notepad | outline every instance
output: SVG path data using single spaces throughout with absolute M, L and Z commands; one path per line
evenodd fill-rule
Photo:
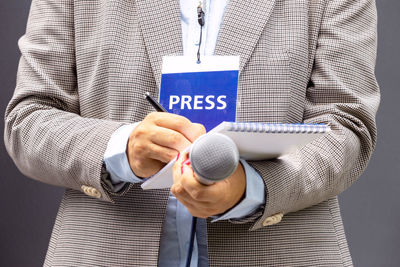
M 266 160 L 276 158 L 294 151 L 300 148 L 316 139 L 321 137 L 330 131 L 330 126 L 322 124 L 285 124 L 263 123 L 227 122 L 222 122 L 208 133 L 221 133 L 231 138 L 235 143 L 238 149 L 241 158 L 247 160 Z M 142 185 L 142 189 L 159 189 L 171 187 L 173 183 L 172 172 L 172 167 L 176 160 L 175 158 L 156 174 L 145 181 Z M 189 146 L 184 152 L 191 150 Z

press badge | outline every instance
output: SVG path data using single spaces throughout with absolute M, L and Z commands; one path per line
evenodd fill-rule
M 175 56 L 168 56 L 163 58 L 162 72 L 159 99 L 160 104 L 169 112 L 183 116 L 194 122 L 203 124 L 206 128 L 209 131 L 223 121 L 235 121 L 236 115 L 237 93 L 239 66 L 239 56 L 202 56 L 201 63 L 197 63 L 193 57 Z

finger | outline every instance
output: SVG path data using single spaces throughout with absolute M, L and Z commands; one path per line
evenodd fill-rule
M 193 215 L 194 211 L 198 216 L 201 211 L 206 209 L 210 205 L 207 203 L 200 203 L 192 200 L 191 198 L 180 184 L 176 184 L 171 188 L 171 192 L 174 194 L 178 201 L 184 205 L 192 214 Z
M 187 152 L 183 153 L 179 153 L 178 156 L 178 157 L 174 165 L 173 166 L 173 175 L 174 185 L 178 183 L 181 179 L 182 173 L 183 168 L 182 170 L 183 163 L 188 157 L 188 153 Z
M 136 161 L 131 164 L 130 162 L 130 165 L 133 172 L 137 177 L 144 178 L 150 177 L 162 169 L 165 165 L 166 164 L 161 162 L 157 160 L 148 159 L 150 160 L 142 161 Z
M 193 175 L 193 178 L 187 176 L 183 176 L 180 182 L 184 188 L 187 193 L 191 196 L 191 198 L 197 201 L 207 202 L 211 202 L 213 203 L 217 202 L 223 198 L 223 194 L 220 192 L 225 192 L 226 188 L 225 181 L 221 181 L 210 185 L 204 185 L 197 181 L 197 180 Z
M 182 116 L 170 113 L 158 112 L 157 112 L 152 115 L 151 114 L 151 118 L 156 125 L 161 127 L 170 129 L 178 132 L 185 136 L 186 138 L 192 142 L 196 139 L 197 134 L 198 130 L 198 126 L 195 126 L 197 130 L 193 133 L 194 127 L 192 124 L 190 120 Z
M 184 161 L 183 164 L 184 168 L 183 169 L 184 171 L 179 182 L 183 188 L 183 191 L 187 193 L 188 196 L 190 196 L 190 200 L 208 203 L 213 200 L 208 198 L 207 190 L 209 189 L 209 186 L 206 186 L 198 182 L 196 178 L 193 170 L 191 166 L 189 165 L 185 165 Z
M 179 152 L 177 156 L 176 162 L 175 162 L 173 166 L 173 170 L 174 174 L 176 172 L 179 176 L 182 175 L 181 171 L 181 167 L 183 164 L 188 158 L 188 152 L 179 153 L 181 152 Z
M 211 216 L 219 214 L 220 212 L 210 207 L 212 206 L 208 205 L 200 205 L 197 203 L 194 204 L 193 202 L 185 200 L 186 199 L 178 199 L 178 201 L 186 207 L 191 215 L 195 217 L 202 218 L 207 218 Z
M 205 201 L 199 201 L 192 198 L 180 183 L 176 183 L 171 190 L 171 192 L 175 195 L 178 200 L 187 202 L 192 204 L 194 208 L 195 207 L 199 209 L 206 208 L 207 208 L 213 204 L 207 200 Z
M 152 159 L 158 160 L 162 162 L 167 163 L 173 159 L 176 158 L 179 152 L 177 150 L 162 146 L 152 143 L 148 145 L 148 147 L 147 156 Z
M 171 192 L 177 199 L 180 198 L 178 199 L 184 198 L 188 195 L 185 191 L 181 184 L 178 182 L 179 183 L 174 183 L 174 184 L 171 188 Z
M 208 200 L 202 201 L 195 200 L 191 196 L 185 189 L 179 181 L 178 183 L 174 184 L 171 191 L 181 203 L 187 207 L 189 211 L 192 215 L 197 217 L 206 218 L 213 215 L 221 213 L 218 209 L 219 205 L 216 205 Z M 188 165 L 184 167 L 185 170 L 182 176 L 186 176 L 190 178 L 194 179 L 192 171 Z
M 192 132 L 194 139 L 194 140 L 191 140 L 192 142 L 201 136 L 202 135 L 206 134 L 206 130 L 204 126 L 204 125 L 197 123 L 192 123 Z
M 187 139 L 184 135 L 177 131 L 166 128 L 155 126 L 151 134 L 150 135 L 150 141 L 157 145 L 165 147 L 176 150 L 177 151 L 182 151 L 186 148 L 191 145 L 191 141 Z

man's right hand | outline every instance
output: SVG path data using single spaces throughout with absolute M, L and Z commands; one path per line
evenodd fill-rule
M 202 124 L 192 123 L 184 117 L 175 114 L 160 112 L 154 112 L 147 115 L 145 119 L 133 130 L 129 138 L 127 150 L 127 154 L 130 166 L 135 175 L 139 177 L 148 177 L 156 173 L 167 163 L 178 155 L 179 152 L 183 150 L 196 140 L 200 136 L 206 133 L 205 127 Z

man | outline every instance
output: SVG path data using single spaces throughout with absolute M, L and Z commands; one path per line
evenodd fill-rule
M 162 57 L 166 55 L 182 55 L 184 51 L 184 1 L 105 1 L 33 0 L 26 34 L 19 43 L 22 54 L 16 91 L 6 111 L 5 143 L 10 154 L 21 171 L 28 176 L 41 181 L 67 188 L 57 217 L 45 262 L 46 266 L 155 266 L 165 263 L 168 229 L 180 230 L 177 220 L 174 228 L 169 227 L 172 196 L 168 190 L 143 191 L 138 183 L 125 181 L 107 165 L 107 156 L 119 131 L 132 127 L 125 147 L 129 166 L 137 179 L 154 174 L 184 146 L 191 143 L 204 132 L 202 127 L 172 115 L 150 114 L 151 106 L 142 99 L 145 91 L 158 95 Z M 202 187 L 189 172 L 179 173 L 179 162 L 175 168 L 172 192 L 191 214 L 201 217 L 219 216 L 220 220 L 211 223 L 212 218 L 207 219 L 207 252 L 199 241 L 198 265 L 221 266 L 352 266 L 344 234 L 336 196 L 354 182 L 365 168 L 376 142 L 375 116 L 379 102 L 379 93 L 374 74 L 376 47 L 376 13 L 374 0 L 288 1 L 249 1 L 230 0 L 225 7 L 213 55 L 240 55 L 237 121 L 327 123 L 333 129 L 329 134 L 294 153 L 275 160 L 242 163 L 234 175 L 213 187 Z M 263 202 L 254 210 L 248 209 L 245 216 L 234 216 L 226 220 L 220 218 L 239 205 L 248 192 L 246 164 L 253 181 L 262 181 Z M 152 134 L 155 126 L 174 131 L 174 143 L 167 137 L 155 140 L 160 134 Z M 215 198 L 204 204 L 215 187 L 230 195 L 222 203 Z M 163 152 L 159 147 L 168 147 Z

